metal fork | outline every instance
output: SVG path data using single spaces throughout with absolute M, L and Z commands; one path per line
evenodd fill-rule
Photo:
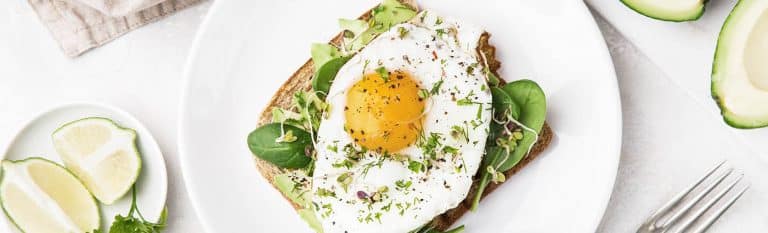
M 700 233 L 705 231 L 725 212 L 740 198 L 750 186 L 746 185 L 729 198 L 721 202 L 721 199 L 731 192 L 743 177 L 743 174 L 735 175 L 737 177 L 726 184 L 721 185 L 726 178 L 733 176 L 733 168 L 729 168 L 715 177 L 713 181 L 705 182 L 707 179 L 723 167 L 725 160 L 711 169 L 701 178 L 689 187 L 678 194 L 650 216 L 641 226 L 636 233 L 644 233 L 689 232 Z M 726 186 L 707 200 L 703 201 L 704 197 L 706 196 L 718 186 Z M 720 207 L 707 213 L 714 205 L 720 202 Z M 699 207 L 694 209 L 695 206 Z

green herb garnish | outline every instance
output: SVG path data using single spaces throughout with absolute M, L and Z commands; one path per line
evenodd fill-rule
M 437 156 L 438 149 L 443 145 L 440 141 L 441 137 L 440 134 L 436 133 L 430 133 L 429 137 L 425 138 L 422 139 L 417 142 L 417 146 L 421 149 L 424 154 L 429 156 L 429 158 L 435 159 Z
M 478 189 L 473 201 L 472 210 L 476 210 L 482 197 L 484 190 L 490 182 L 502 182 L 506 180 L 503 173 L 517 165 L 527 154 L 537 140 L 544 123 L 546 114 L 546 100 L 543 92 L 535 82 L 528 80 L 520 80 L 508 84 L 501 88 L 492 87 L 492 91 L 498 92 L 494 95 L 494 111 L 501 113 L 503 119 L 496 119 L 491 125 L 489 136 L 494 135 L 494 143 L 487 147 L 481 166 Z M 511 130 L 507 128 L 508 124 L 518 125 L 519 129 Z M 514 106 L 519 107 L 519 112 L 516 117 L 516 111 Z
M 406 28 L 402 27 L 400 27 L 398 28 L 399 38 L 402 39 L 407 36 L 407 35 L 409 32 Z
M 466 124 L 465 122 L 465 127 L 462 127 L 458 125 L 455 125 L 451 127 L 451 136 L 456 139 L 462 140 L 466 140 L 466 142 L 469 142 L 468 131 L 467 133 Z
M 384 82 L 388 82 L 389 80 L 389 73 L 386 69 L 386 68 L 382 66 L 380 67 L 379 67 L 375 70 L 384 81 Z
M 342 174 L 337 177 L 337 181 L 345 191 L 348 191 L 348 187 L 351 183 L 353 180 L 352 174 L 351 172 L 347 172 Z
M 136 191 L 136 186 L 134 185 L 132 192 L 132 200 L 129 212 L 126 216 L 116 215 L 114 221 L 109 229 L 109 233 L 159 233 L 166 227 L 167 209 L 164 209 L 157 223 L 154 223 L 146 220 L 140 212 L 137 206 Z M 98 230 L 93 233 L 99 233 L 102 231 Z
M 420 89 L 418 93 L 417 93 L 419 97 L 419 98 L 424 99 L 428 98 L 430 96 L 430 92 L 428 90 L 424 89 Z
M 408 180 L 409 181 L 401 180 L 397 180 L 395 184 L 398 189 L 405 190 L 407 189 L 412 185 L 412 181 Z
M 436 22 L 435 20 L 435 25 L 439 25 L 443 23 L 443 19 L 441 17 L 437 17 Z
M 415 173 L 419 173 L 423 171 L 425 171 L 425 167 L 426 167 L 424 164 L 417 161 L 410 161 L 408 166 L 409 170 L 410 170 Z
M 440 88 L 442 85 L 444 81 L 442 79 L 440 80 L 434 84 L 433 85 L 430 91 L 431 96 L 432 95 L 435 95 L 439 93 Z
M 436 29 L 436 32 L 439 37 L 441 37 L 446 34 L 445 30 L 441 28 L 442 29 Z
M 457 100 L 457 105 L 462 106 L 477 104 L 481 104 L 481 103 L 474 101 L 475 94 L 474 91 L 470 91 L 464 98 Z
M 318 188 L 316 194 L 320 197 L 336 197 L 336 196 L 335 192 L 329 190 L 324 188 Z

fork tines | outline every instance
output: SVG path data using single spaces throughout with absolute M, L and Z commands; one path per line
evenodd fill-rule
M 702 177 L 689 187 L 678 194 L 675 197 L 653 213 L 643 224 L 637 233 L 664 232 L 693 232 L 698 233 L 706 231 L 718 218 L 742 196 L 744 192 L 748 189 L 749 185 L 744 185 L 736 191 L 733 190 L 739 183 L 743 177 L 743 174 L 734 174 L 734 168 L 724 168 L 725 160 L 711 169 Z

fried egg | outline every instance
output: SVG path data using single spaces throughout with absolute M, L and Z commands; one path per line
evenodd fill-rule
M 396 25 L 375 39 L 346 63 L 339 71 L 325 99 L 330 107 L 318 130 L 316 149 L 317 157 L 312 179 L 312 204 L 325 232 L 409 232 L 426 224 L 435 217 L 455 207 L 466 198 L 472 184 L 472 179 L 481 163 L 492 113 L 491 106 L 492 97 L 486 83 L 482 59 L 476 49 L 483 29 L 424 11 L 410 22 Z

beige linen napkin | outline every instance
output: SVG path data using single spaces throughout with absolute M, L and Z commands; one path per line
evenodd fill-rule
M 164 1 L 164 0 L 99 0 L 77 0 L 75 1 L 80 2 L 107 15 L 115 17 L 120 16 L 124 16 L 131 13 L 139 11 L 158 4 Z
M 71 57 L 76 57 L 92 48 L 100 46 L 134 29 L 155 21 L 194 4 L 198 3 L 203 0 L 167 0 L 157 3 L 160 0 L 28 0 L 42 21 L 50 31 L 59 44 L 64 53 Z M 90 6 L 86 2 L 95 6 Z M 99 6 L 98 2 L 103 2 Z

